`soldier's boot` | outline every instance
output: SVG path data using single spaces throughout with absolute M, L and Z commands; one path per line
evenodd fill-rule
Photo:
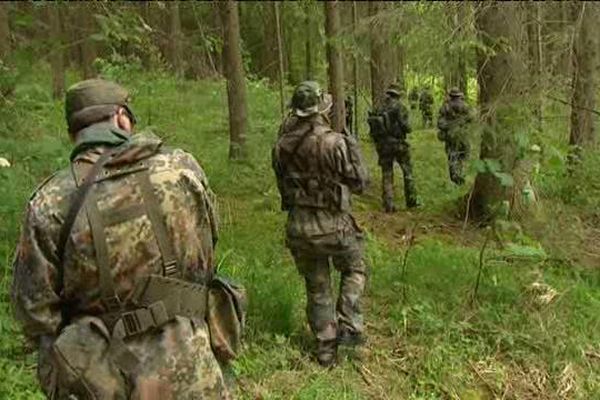
M 330 367 L 334 365 L 337 360 L 337 346 L 338 348 L 337 340 L 333 339 L 334 340 L 320 341 L 317 342 L 317 360 L 320 365 L 324 367 Z
M 338 318 L 338 330 L 337 332 L 338 344 L 343 345 L 355 346 L 364 344 L 365 340 L 362 333 L 363 329 L 363 317 L 361 312 L 360 301 L 366 282 L 366 266 L 362 258 L 362 253 L 356 253 L 351 255 L 334 257 L 333 261 L 337 269 L 341 271 L 340 288 L 336 309 Z
M 345 329 L 342 329 L 338 335 L 338 339 L 337 340 L 339 345 L 350 346 L 359 346 L 365 344 L 366 341 L 362 333 L 357 332 L 353 332 Z
M 382 187 L 383 192 L 382 194 L 383 206 L 385 213 L 392 213 L 396 211 L 393 200 L 394 195 L 393 182 L 393 166 L 386 168 L 382 168 Z

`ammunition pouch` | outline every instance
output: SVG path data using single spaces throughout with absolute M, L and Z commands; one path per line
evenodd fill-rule
M 212 349 L 219 362 L 226 363 L 234 359 L 239 355 L 242 345 L 242 341 L 245 325 L 247 298 L 245 289 L 240 285 L 221 277 L 215 277 L 210 283 L 208 289 L 208 298 L 206 319 L 209 330 Z

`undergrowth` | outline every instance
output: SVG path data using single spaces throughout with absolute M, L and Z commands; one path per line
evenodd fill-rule
M 211 186 L 218 196 L 221 220 L 218 259 L 220 271 L 246 284 L 250 300 L 246 351 L 233 366 L 241 399 L 495 399 L 587 399 L 600 397 L 600 284 L 597 271 L 572 260 L 564 262 L 568 255 L 553 257 L 561 240 L 550 241 L 538 252 L 533 239 L 511 247 L 492 239 L 488 250 L 481 252 L 484 234 L 454 218 L 455 201 L 467 191 L 449 184 L 442 145 L 436 141 L 434 130 L 416 129 L 411 138 L 416 186 L 425 204 L 422 210 L 390 216 L 380 213 L 380 177 L 372 145 L 366 139 L 366 127 L 361 123 L 361 143 L 371 171 L 372 189 L 354 203 L 358 220 L 368 229 L 366 259 L 371 271 L 365 301 L 368 342 L 363 350 L 342 350 L 340 365 L 332 370 L 321 370 L 310 357 L 313 343 L 304 318 L 305 289 L 284 244 L 285 215 L 280 211 L 279 201 L 270 166 L 270 151 L 280 119 L 277 94 L 262 83 L 249 82 L 249 160 L 232 164 L 228 161 L 227 106 L 223 81 L 183 82 L 161 75 L 116 68 L 106 72 L 135 90 L 134 107 L 142 126 L 152 130 L 172 145 L 182 147 L 195 155 L 206 170 Z M 12 319 L 9 302 L 12 257 L 26 200 L 40 179 L 67 165 L 69 149 L 61 103 L 50 99 L 46 75 L 41 73 L 18 85 L 11 102 L 0 109 L 0 155 L 13 163 L 11 168 L 0 169 L 0 261 L 0 398 L 21 399 L 42 398 L 35 384 L 35 356 Z M 568 178 L 560 147 L 556 154 L 545 153 L 538 181 L 546 199 L 575 219 L 586 210 L 597 211 L 599 158 L 590 156 L 574 182 Z M 479 267 L 482 271 L 482 282 L 475 295 L 474 286 Z M 396 188 L 398 205 L 402 205 L 401 188 Z M 557 141 L 551 137 L 547 149 Z M 406 256 L 406 273 L 401 271 Z

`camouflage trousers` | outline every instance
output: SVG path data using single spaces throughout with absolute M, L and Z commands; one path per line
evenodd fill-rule
M 397 161 L 402 171 L 403 176 L 405 201 L 407 207 L 416 207 L 418 202 L 416 190 L 412 172 L 412 166 L 410 152 L 410 148 L 409 143 L 405 142 L 396 147 L 392 153 L 380 154 L 379 161 L 382 171 L 382 187 L 383 191 L 382 196 L 383 203 L 385 211 L 390 211 L 394 209 L 394 165 Z
M 360 301 L 366 282 L 366 267 L 362 257 L 362 248 L 358 247 L 343 253 L 336 254 L 331 256 L 299 251 L 293 251 L 297 268 L 305 280 L 307 297 L 307 303 L 306 310 L 309 324 L 317 340 L 321 342 L 335 340 L 340 332 L 363 333 L 363 318 L 360 307 Z M 331 279 L 330 262 L 341 274 L 338 299 L 334 308 L 334 302 Z
M 431 108 L 427 107 L 425 108 L 421 108 L 421 112 L 423 124 L 423 126 L 427 127 L 432 126 L 433 122 L 433 116 Z
M 221 369 L 211 349 L 208 329 L 203 322 L 179 317 L 156 332 L 150 332 L 126 341 L 124 345 L 138 358 L 139 363 L 133 372 L 126 373 L 117 367 L 111 355 L 111 345 L 106 328 L 102 321 L 94 317 L 83 317 L 65 328 L 56 340 L 46 346 L 41 345 L 39 350 L 38 373 L 41 385 L 48 398 L 52 400 L 124 400 L 128 399 L 143 400 L 210 399 L 232 399 L 226 386 Z
M 458 185 L 462 185 L 464 182 L 464 174 L 463 167 L 464 161 L 468 159 L 470 150 L 469 143 L 465 141 L 455 140 L 445 142 L 445 150 L 447 155 L 450 180 Z

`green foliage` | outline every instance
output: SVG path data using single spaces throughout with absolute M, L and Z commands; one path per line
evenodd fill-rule
M 423 210 L 391 216 L 380 213 L 380 178 L 372 145 L 361 141 L 372 175 L 373 188 L 355 201 L 358 219 L 369 229 L 366 257 L 371 273 L 366 299 L 366 318 L 369 343 L 363 351 L 342 350 L 340 367 L 324 372 L 310 357 L 313 343 L 304 319 L 304 286 L 284 245 L 285 216 L 279 209 L 279 199 L 270 168 L 270 152 L 279 121 L 278 96 L 262 82 L 248 81 L 249 109 L 249 161 L 231 164 L 227 159 L 228 144 L 225 82 L 178 81 L 162 73 L 153 74 L 108 63 L 102 73 L 133 88 L 135 109 L 145 129 L 152 129 L 170 144 L 191 151 L 201 162 L 219 199 L 221 224 L 217 258 L 220 271 L 246 284 L 250 297 L 247 344 L 244 354 L 233 366 L 242 399 L 348 399 L 383 398 L 430 399 L 448 398 L 495 398 L 507 393 L 508 398 L 550 398 L 562 388 L 566 370 L 575 372 L 574 385 L 567 394 L 575 398 L 596 398 L 599 394 L 600 368 L 588 355 L 598 351 L 600 303 L 597 273 L 579 268 L 565 269 L 551 260 L 546 249 L 509 222 L 497 229 L 505 248 L 491 247 L 478 296 L 479 303 L 472 308 L 467 302 L 477 271 L 480 233 L 453 227 L 457 222 L 445 215 L 465 190 L 448 183 L 445 155 L 432 130 L 418 130 L 411 135 L 416 185 L 427 205 Z M 0 156 L 9 159 L 14 166 L 0 170 L 0 185 L 11 189 L 0 192 L 0 323 L 1 352 L 4 356 L 0 362 L 0 398 L 33 399 L 42 397 L 35 385 L 35 357 L 12 318 L 9 304 L 10 264 L 24 205 L 36 184 L 54 170 L 66 165 L 69 148 L 60 102 L 50 100 L 46 73 L 18 83 L 12 106 L 0 109 Z M 408 260 L 408 273 L 402 282 L 402 255 L 406 247 L 399 237 L 418 220 L 416 239 Z M 565 182 L 548 171 L 556 160 L 549 149 L 544 155 L 540 182 Z M 544 377 L 539 386 L 530 386 L 531 376 Z M 499 172 L 498 163 L 491 161 L 485 167 Z M 595 160 L 586 156 L 587 167 L 595 168 Z M 400 298 L 403 286 L 408 290 L 405 301 Z

